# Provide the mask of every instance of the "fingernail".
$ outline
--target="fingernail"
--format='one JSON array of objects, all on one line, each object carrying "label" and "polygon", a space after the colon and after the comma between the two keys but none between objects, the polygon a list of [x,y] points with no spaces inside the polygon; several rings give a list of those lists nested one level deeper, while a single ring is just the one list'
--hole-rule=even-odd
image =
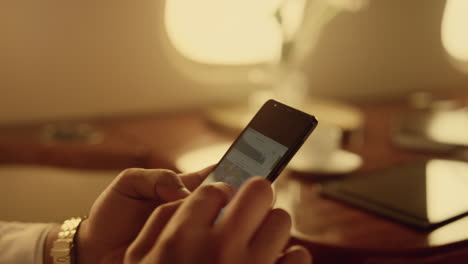
[{"label": "fingernail", "polygon": [[190,192],[187,188],[183,187],[176,187],[162,186],[158,186],[157,188],[157,192],[163,200],[169,201],[177,199],[182,199],[190,195]]}]

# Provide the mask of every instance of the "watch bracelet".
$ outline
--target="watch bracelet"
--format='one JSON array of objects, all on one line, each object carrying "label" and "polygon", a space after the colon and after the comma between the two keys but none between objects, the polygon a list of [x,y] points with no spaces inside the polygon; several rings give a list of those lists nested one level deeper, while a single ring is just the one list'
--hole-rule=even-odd
[{"label": "watch bracelet", "polygon": [[60,228],[57,239],[53,243],[53,245],[50,254],[53,259],[54,264],[76,264],[76,257],[74,256],[75,250],[75,237],[82,222],[87,217],[74,217],[64,221]]}]

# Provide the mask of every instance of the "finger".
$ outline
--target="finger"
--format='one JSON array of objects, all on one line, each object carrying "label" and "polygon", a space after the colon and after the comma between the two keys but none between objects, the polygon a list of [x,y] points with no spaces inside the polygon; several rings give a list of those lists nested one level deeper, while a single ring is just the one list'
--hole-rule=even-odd
[{"label": "finger", "polygon": [[283,256],[277,261],[277,264],[312,264],[312,258],[308,250],[301,246],[296,246],[291,247],[287,249]]},{"label": "finger", "polygon": [[268,214],[264,221],[255,234],[249,246],[251,251],[259,257],[259,259],[271,259],[267,263],[273,262],[280,251],[281,253],[288,241],[290,236],[291,220],[289,214],[285,211],[281,209],[273,209]]},{"label": "finger", "polygon": [[194,229],[206,227],[211,227],[214,221],[217,217],[220,211],[228,202],[231,198],[234,192],[234,188],[225,183],[220,182],[202,186],[189,196],[178,210],[174,216],[170,226],[174,230],[188,226]]},{"label": "finger", "polygon": [[237,193],[233,199],[226,208],[225,211],[217,223],[217,228],[235,233],[235,238],[239,240],[239,242],[246,242],[250,241],[253,235],[263,221],[268,212],[270,211],[273,199],[273,193],[269,181],[261,178],[254,178],[245,183]]},{"label": "finger", "polygon": [[155,209],[147,220],[144,226],[134,241],[130,246],[127,251],[125,257],[129,263],[136,263],[146,255],[157,241],[158,238],[164,228],[173,215],[182,203],[182,199],[174,202],[168,203],[160,206]]},{"label": "finger", "polygon": [[191,191],[195,190],[206,178],[213,170],[215,166],[216,165],[212,165],[210,166],[205,168],[197,172],[189,173],[179,174],[179,176],[185,186],[186,187]]},{"label": "finger", "polygon": [[173,171],[161,169],[138,169],[134,168],[125,170],[118,176],[112,185],[113,189],[121,194],[133,199],[144,200],[168,201],[172,201],[184,198],[190,194],[190,193],[185,187],[181,180]]}]

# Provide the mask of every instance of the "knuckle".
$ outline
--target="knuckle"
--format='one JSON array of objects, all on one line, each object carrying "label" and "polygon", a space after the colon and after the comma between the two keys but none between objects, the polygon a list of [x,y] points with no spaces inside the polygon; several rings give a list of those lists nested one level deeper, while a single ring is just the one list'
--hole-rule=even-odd
[{"label": "knuckle", "polygon": [[270,214],[270,217],[274,219],[272,220],[280,227],[284,229],[290,229],[292,224],[292,220],[291,217],[285,210],[277,208],[278,209],[273,209]]},{"label": "knuckle", "polygon": [[169,184],[170,185],[171,183],[178,182],[178,177],[176,173],[170,170],[166,169],[154,169],[148,170],[150,169],[136,168],[127,168],[120,173],[118,177],[120,181],[129,181],[133,180],[138,176],[142,177],[146,175],[152,177],[154,177],[163,183]]},{"label": "knuckle", "polygon": [[[186,233],[180,232],[180,229],[179,232],[176,232],[171,235],[161,238],[159,242],[158,241],[157,251],[162,252],[166,260],[171,260],[171,262],[162,261],[162,263],[200,263],[193,260],[192,262],[188,262],[188,257],[193,255],[194,244],[193,246],[194,241],[198,241],[194,237],[190,236]],[[187,253],[182,255],[181,252]]]},{"label": "knuckle", "polygon": [[120,173],[119,177],[122,178],[127,178],[132,177],[137,174],[141,172],[144,169],[138,168],[127,168]]},{"label": "knuckle", "polygon": [[182,185],[178,175],[173,171],[165,169],[158,169],[151,171],[155,174],[153,174],[157,180],[158,184],[170,186],[178,186]]},{"label": "knuckle", "polygon": [[191,241],[193,231],[195,231],[195,230],[187,226],[177,226],[169,231],[166,236],[162,237],[161,239],[161,243],[167,247],[171,248],[175,246],[179,246],[183,243],[189,241]]},{"label": "knuckle", "polygon": [[172,235],[161,240],[161,246],[164,250],[165,251],[169,250],[169,252],[176,247],[177,247],[180,242],[180,234],[176,232],[177,233],[172,234]]},{"label": "knuckle", "polygon": [[272,214],[280,221],[286,224],[291,224],[291,216],[286,211],[282,209],[277,208],[272,210]]},{"label": "knuckle", "polygon": [[154,210],[152,214],[154,218],[158,218],[160,216],[164,216],[169,214],[172,213],[177,205],[176,203],[167,203],[160,205]]},{"label": "knuckle", "polygon": [[135,247],[136,246],[131,245],[126,251],[124,257],[124,263],[126,264],[130,264],[139,263],[142,257],[141,254],[139,254]]},{"label": "knuckle", "polygon": [[158,174],[159,174],[160,177],[168,178],[172,178],[177,177],[177,175],[174,171],[167,169],[157,169],[153,171]]},{"label": "knuckle", "polygon": [[156,208],[155,212],[160,213],[164,213],[172,210],[173,206],[174,206],[173,203],[166,203],[161,205]]},{"label": "knuckle", "polygon": [[213,185],[209,184],[210,185],[205,185],[201,187],[200,186],[199,192],[201,195],[217,199],[223,200],[227,199],[227,195],[224,191],[217,187]]},{"label": "knuckle", "polygon": [[160,249],[168,255],[176,256],[179,251],[180,254],[180,250],[187,241],[186,240],[187,236],[183,232],[177,231],[171,235],[160,239]]},{"label": "knuckle", "polygon": [[124,170],[116,177],[116,179],[115,184],[118,186],[126,186],[132,182],[136,175],[140,174],[143,169],[137,168],[129,168]]}]

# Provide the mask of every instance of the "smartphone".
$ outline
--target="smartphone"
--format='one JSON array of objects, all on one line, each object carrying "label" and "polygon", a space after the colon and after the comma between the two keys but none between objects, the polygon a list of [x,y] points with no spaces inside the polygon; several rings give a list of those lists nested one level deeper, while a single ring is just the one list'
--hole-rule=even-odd
[{"label": "smartphone", "polygon": [[260,109],[217,164],[213,171],[207,178],[204,183],[217,182],[221,181],[231,184],[237,189],[247,180],[252,177],[257,176],[263,177],[273,182],[292,158],[317,125],[317,121],[314,116],[305,113],[274,100],[268,100]]}]

